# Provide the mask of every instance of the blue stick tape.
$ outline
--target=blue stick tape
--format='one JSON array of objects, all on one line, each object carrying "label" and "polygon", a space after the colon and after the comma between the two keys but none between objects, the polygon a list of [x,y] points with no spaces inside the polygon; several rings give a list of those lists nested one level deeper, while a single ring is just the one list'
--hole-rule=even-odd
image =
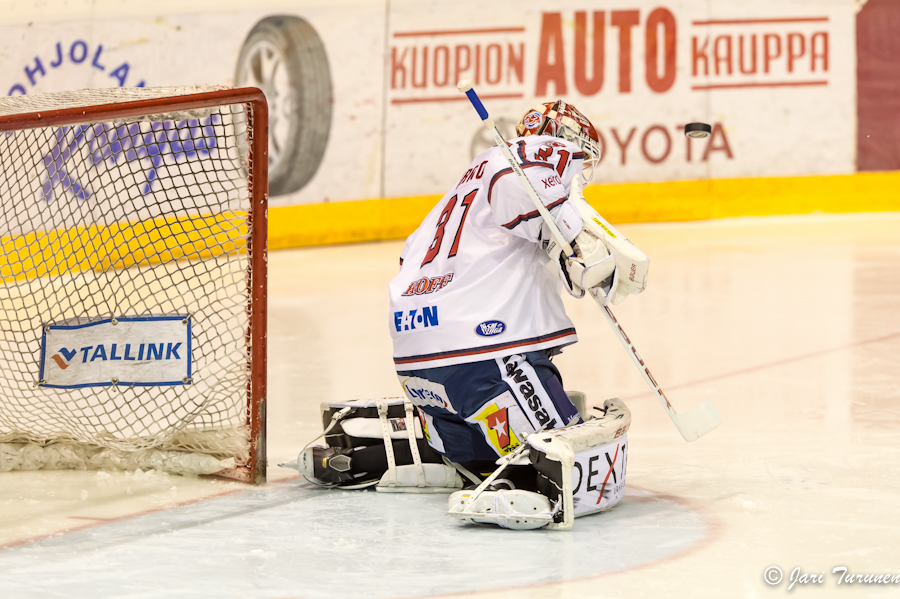
[{"label": "blue stick tape", "polygon": [[467,96],[483,121],[488,119],[489,117],[488,113],[481,101],[474,90],[475,89],[470,89],[465,92]]}]

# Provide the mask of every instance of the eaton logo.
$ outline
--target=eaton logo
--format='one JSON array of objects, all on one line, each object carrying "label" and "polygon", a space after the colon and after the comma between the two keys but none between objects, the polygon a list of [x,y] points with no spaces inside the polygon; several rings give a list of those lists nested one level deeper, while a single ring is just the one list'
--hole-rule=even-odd
[{"label": "eaton logo", "polygon": [[437,306],[427,306],[420,308],[404,311],[393,312],[395,330],[399,333],[406,333],[429,329],[433,329],[438,327],[439,323]]},{"label": "eaton logo", "polygon": [[81,363],[89,363],[97,361],[116,361],[120,360],[129,361],[174,360],[181,360],[182,358],[180,354],[182,343],[158,343],[124,344],[124,349],[118,344],[114,343],[106,345],[89,346],[76,349],[61,348],[58,352],[50,357],[64,371],[79,351],[81,352]]},{"label": "eaton logo", "polygon": [[491,320],[480,323],[476,327],[474,332],[480,336],[489,337],[499,335],[506,331],[506,325],[501,321]]}]

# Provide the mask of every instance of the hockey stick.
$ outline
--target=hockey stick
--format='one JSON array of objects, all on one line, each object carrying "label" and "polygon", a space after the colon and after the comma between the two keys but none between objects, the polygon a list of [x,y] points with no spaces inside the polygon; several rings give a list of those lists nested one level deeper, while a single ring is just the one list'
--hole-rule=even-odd
[{"label": "hockey stick", "polygon": [[602,310],[607,321],[647,383],[654,391],[661,404],[684,439],[689,442],[693,441],[709,432],[721,424],[722,420],[720,414],[712,403],[705,401],[698,406],[682,414],[676,412],[657,383],[644,362],[608,306],[599,295],[598,290],[594,289],[591,294],[595,301]]},{"label": "hockey stick", "polygon": [[[684,439],[690,442],[706,434],[721,424],[721,417],[717,410],[709,401],[705,401],[698,406],[682,414],[676,412],[652,376],[649,370],[611,311],[600,296],[598,290],[592,290],[591,294],[602,309],[609,324],[645,380],[653,390],[672,421]],[[561,246],[569,257],[574,253],[570,245],[566,243],[558,227],[519,165],[499,131],[475,92],[470,79],[464,79],[458,83],[459,91],[466,94],[478,113],[484,125],[492,135],[499,148],[547,225],[555,242]]]}]

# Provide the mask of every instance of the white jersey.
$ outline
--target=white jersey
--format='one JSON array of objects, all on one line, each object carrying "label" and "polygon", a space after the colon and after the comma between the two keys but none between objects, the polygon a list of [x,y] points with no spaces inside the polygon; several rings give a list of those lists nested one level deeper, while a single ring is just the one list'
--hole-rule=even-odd
[{"label": "white jersey", "polygon": [[[393,356],[397,371],[437,367],[490,359],[512,354],[562,346],[577,342],[575,328],[563,309],[559,277],[543,266],[549,260],[540,246],[543,219],[497,146],[480,153],[456,185],[440,200],[405,244],[401,258],[401,272],[389,283],[390,305],[389,323],[394,349]],[[529,136],[508,142],[542,201],[551,213],[567,241],[571,242],[581,229],[582,220],[567,198],[573,175],[582,171],[583,151],[571,142],[548,136]]]}]

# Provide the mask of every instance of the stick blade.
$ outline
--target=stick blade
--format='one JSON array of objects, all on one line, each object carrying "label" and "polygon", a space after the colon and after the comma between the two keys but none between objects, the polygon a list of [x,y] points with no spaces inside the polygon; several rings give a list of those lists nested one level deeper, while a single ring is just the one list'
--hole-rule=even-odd
[{"label": "stick blade", "polygon": [[717,409],[708,401],[704,401],[703,403],[683,414],[679,414],[676,423],[677,428],[686,441],[691,442],[708,433],[717,427],[722,423],[722,419]]}]

